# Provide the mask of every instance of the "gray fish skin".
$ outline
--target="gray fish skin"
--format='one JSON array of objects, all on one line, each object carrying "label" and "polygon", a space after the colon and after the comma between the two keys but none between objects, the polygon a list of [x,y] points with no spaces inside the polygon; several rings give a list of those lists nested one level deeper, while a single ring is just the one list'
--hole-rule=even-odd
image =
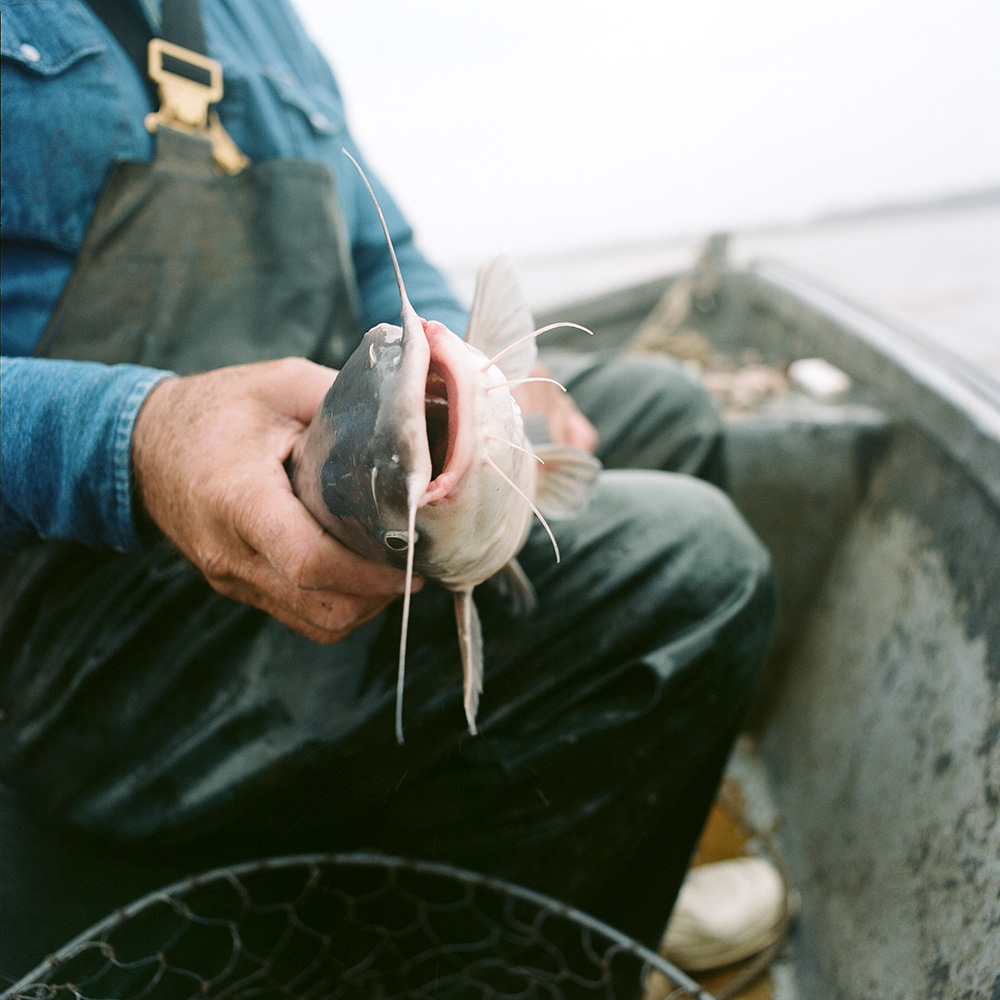
[{"label": "gray fish skin", "polygon": [[[405,421],[400,409],[414,403],[406,387],[416,379],[423,385],[426,369],[426,352],[407,347],[400,327],[382,324],[370,330],[342,368],[311,423],[292,479],[295,492],[326,530],[351,549],[372,559],[403,569],[406,564],[406,543],[398,540],[407,533],[407,477],[422,463],[409,438],[399,432]],[[418,406],[423,407],[423,388]]]}]

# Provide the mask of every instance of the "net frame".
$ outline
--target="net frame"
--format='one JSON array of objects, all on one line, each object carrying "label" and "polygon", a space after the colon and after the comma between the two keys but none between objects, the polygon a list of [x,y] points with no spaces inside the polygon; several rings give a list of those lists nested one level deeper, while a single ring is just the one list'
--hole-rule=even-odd
[{"label": "net frame", "polygon": [[[380,1000],[462,1000],[481,997],[494,1000],[650,997],[649,983],[656,982],[656,997],[672,1000],[714,1000],[696,982],[659,955],[603,921],[551,897],[507,881],[440,862],[419,861],[369,852],[285,856],[218,868],[153,891],[109,915],[73,939],[0,995],[3,1000],[37,1000],[54,997],[81,1000],[144,1000],[148,998],[242,1000],[342,1000],[367,997]],[[135,943],[146,933],[157,941],[153,951]],[[189,964],[196,953],[212,966],[199,970]],[[263,950],[256,942],[269,935],[270,946]]]}]

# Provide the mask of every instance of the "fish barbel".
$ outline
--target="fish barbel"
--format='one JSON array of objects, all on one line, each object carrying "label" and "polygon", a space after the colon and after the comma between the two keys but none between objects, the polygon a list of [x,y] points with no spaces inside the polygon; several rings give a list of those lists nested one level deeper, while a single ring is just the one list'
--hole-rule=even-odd
[{"label": "fish barbel", "polygon": [[527,379],[536,359],[535,335],[552,327],[535,330],[511,264],[501,257],[480,268],[465,340],[440,323],[421,319],[409,302],[385,220],[361,167],[351,157],[369,190],[385,234],[401,297],[401,327],[382,323],[368,331],[337,376],[291,459],[291,480],[297,496],[328,532],[358,553],[406,571],[397,684],[396,736],[403,743],[402,700],[412,577],[415,572],[453,591],[464,680],[464,706],[470,732],[476,733],[476,717],[483,680],[482,634],[472,590],[484,581],[496,577],[513,613],[525,613],[535,606],[534,590],[516,560],[535,514],[548,532],[558,560],[558,548],[545,517],[568,516],[583,506],[601,466],[596,459],[580,449],[554,445],[531,447],[511,385]]}]

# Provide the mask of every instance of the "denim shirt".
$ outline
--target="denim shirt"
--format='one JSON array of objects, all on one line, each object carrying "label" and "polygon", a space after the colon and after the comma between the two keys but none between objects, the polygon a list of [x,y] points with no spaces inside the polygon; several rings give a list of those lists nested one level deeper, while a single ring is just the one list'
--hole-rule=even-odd
[{"label": "denim shirt", "polygon": [[[169,373],[132,365],[111,366],[31,357],[67,280],[100,193],[116,160],[151,160],[154,140],[144,127],[144,116],[153,109],[148,86],[103,23],[79,0],[0,0],[0,60],[3,96],[1,197],[2,245],[0,405],[0,540],[6,553],[36,537],[69,539],[124,549],[137,547],[130,486],[130,447],[135,419],[150,390]],[[351,245],[365,328],[382,321],[399,323],[399,298],[381,230],[361,180],[341,150],[345,147],[364,163],[346,127],[342,101],[332,72],[284,0],[201,0],[209,53],[223,65],[225,93],[218,109],[225,128],[251,161],[298,157],[326,164],[333,172]],[[387,221],[416,311],[462,332],[467,316],[438,272],[429,265],[415,245],[412,231],[392,199],[366,166]],[[152,21],[157,7],[145,0]]]}]

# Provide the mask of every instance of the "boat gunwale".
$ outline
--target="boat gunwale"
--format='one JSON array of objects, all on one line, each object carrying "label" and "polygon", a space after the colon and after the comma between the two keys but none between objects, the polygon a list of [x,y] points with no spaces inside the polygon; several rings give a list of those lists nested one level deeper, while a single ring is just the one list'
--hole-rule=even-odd
[{"label": "boat gunwale", "polygon": [[[856,300],[824,280],[769,257],[719,271],[718,301],[738,305],[742,325],[749,330],[752,312],[769,313],[792,333],[783,339],[794,348],[783,361],[812,355],[823,357],[857,381],[873,389],[891,417],[911,423],[955,461],[996,507],[1000,510],[1000,384],[905,321]],[[614,328],[617,335],[587,344],[590,349],[623,346],[626,326],[633,332],[681,273],[656,278],[543,311],[542,322],[551,317],[570,318],[601,332],[602,328]],[[739,340],[744,347],[758,347],[751,337]],[[706,316],[705,324],[711,341],[712,317]]]},{"label": "boat gunwale", "polygon": [[[760,259],[744,270],[730,272],[724,280],[746,284],[744,294],[754,305],[766,305],[795,326],[798,335],[815,345],[821,355],[856,379],[875,388],[891,406],[894,417],[903,417],[937,443],[989,497],[993,505],[1000,508],[1000,385],[945,348],[930,341],[906,323],[861,304],[815,278],[776,261]],[[795,314],[806,308],[814,315],[804,323]]]}]

